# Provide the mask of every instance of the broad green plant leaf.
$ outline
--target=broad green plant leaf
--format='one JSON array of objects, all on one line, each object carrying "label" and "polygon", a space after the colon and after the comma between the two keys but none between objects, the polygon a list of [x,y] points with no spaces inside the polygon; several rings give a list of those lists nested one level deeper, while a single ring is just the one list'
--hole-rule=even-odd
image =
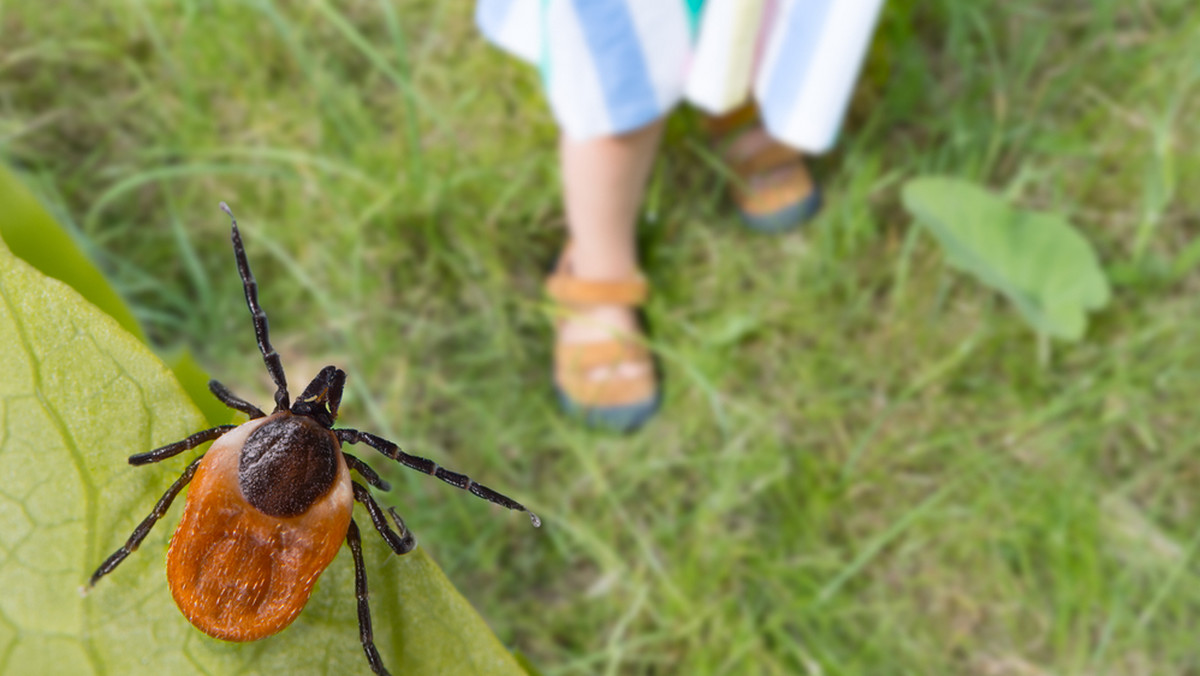
[{"label": "broad green plant leaf", "polygon": [[[97,565],[124,541],[197,451],[147,467],[131,467],[126,456],[175,441],[208,425],[167,368],[139,340],[65,284],[41,274],[0,245],[0,674],[366,674],[370,672],[359,643],[352,560],[345,548],[331,564],[297,622],[277,635],[254,643],[232,644],[209,638],[193,628],[174,607],[164,576],[165,549],[184,502],[181,496],[139,549],[85,597],[79,591]],[[517,663],[421,548],[402,558],[390,553],[361,514],[375,632],[386,665],[395,674],[524,674]]]},{"label": "broad green plant leaf", "polygon": [[972,275],[1009,298],[1029,324],[1039,333],[1073,341],[1080,339],[1086,331],[1087,311],[1102,308],[1110,298],[1109,284],[1088,241],[1067,221],[1059,215],[1012,208],[998,197],[970,182],[950,178],[922,177],[910,181],[903,187],[903,202],[912,215],[940,242],[951,265]]},{"label": "broad green plant leaf", "polygon": [[11,253],[22,259],[44,274],[68,284],[94,305],[115,319],[120,326],[144,342],[145,337],[132,312],[67,233],[8,168],[0,164],[0,234]]},{"label": "broad green plant leaf", "polygon": [[[0,164],[0,237],[16,257],[21,258],[43,274],[66,283],[91,303],[115,319],[120,326],[143,342],[146,338],[130,309],[69,235],[7,167]],[[184,388],[212,425],[225,424],[231,419],[229,410],[209,395],[207,388],[208,377],[187,350],[183,349],[168,357],[169,366]]]}]

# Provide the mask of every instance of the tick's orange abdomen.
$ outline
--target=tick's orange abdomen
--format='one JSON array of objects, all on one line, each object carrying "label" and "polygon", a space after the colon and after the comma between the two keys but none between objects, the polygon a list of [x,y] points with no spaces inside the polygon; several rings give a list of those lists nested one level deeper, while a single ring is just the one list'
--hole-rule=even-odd
[{"label": "tick's orange abdomen", "polygon": [[353,494],[348,469],[340,453],[334,485],[300,516],[280,518],[264,514],[247,502],[239,486],[238,469],[241,450],[250,434],[264,423],[290,413],[284,412],[247,422],[216,440],[198,467],[188,492],[184,512],[168,550],[167,573],[171,592],[182,613],[191,623],[210,636],[230,641],[252,641],[274,634],[289,625],[304,607],[321,572],[330,564],[346,537],[353,506]]}]

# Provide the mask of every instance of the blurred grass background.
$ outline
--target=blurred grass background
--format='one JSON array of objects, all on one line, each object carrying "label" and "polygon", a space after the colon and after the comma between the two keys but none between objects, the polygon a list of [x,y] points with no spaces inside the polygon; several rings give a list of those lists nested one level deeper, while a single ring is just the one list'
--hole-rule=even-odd
[{"label": "blurred grass background", "polygon": [[[562,241],[553,126],[533,71],[485,44],[472,25],[472,4],[392,0],[283,2],[0,1],[0,149],[128,299],[157,345],[188,344],[213,375],[253,401],[269,402],[270,385],[255,348],[218,199],[237,212],[290,380],[298,388],[328,362],[351,374],[342,419],[514,495],[546,519],[541,532],[419,474],[389,472],[397,487],[387,498],[506,643],[522,650],[547,674],[1198,674],[1200,435],[1200,281],[1189,245],[1200,229],[1200,17],[1185,0],[1065,2],[888,2],[838,150],[818,162],[828,207],[806,232],[769,239],[739,229],[691,113],[672,118],[640,234],[655,295],[648,312],[666,371],[666,407],[652,425],[628,439],[588,432],[559,417],[548,389],[550,334],[539,293],[541,278]],[[1117,293],[1080,344],[1055,344],[1049,364],[1039,366],[1036,339],[1010,306],[963,275],[947,271],[935,243],[912,226],[897,202],[900,181],[927,172],[977,179],[1024,206],[1066,213],[1098,248]]]}]

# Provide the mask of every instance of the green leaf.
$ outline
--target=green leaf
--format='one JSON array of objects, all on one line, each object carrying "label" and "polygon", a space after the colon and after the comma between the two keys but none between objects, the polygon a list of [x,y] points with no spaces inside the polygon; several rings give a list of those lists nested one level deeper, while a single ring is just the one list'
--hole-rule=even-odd
[{"label": "green leaf", "polygon": [[[44,274],[69,285],[91,303],[111,316],[125,329],[145,343],[146,338],[130,309],[69,235],[46,211],[24,185],[4,166],[0,165],[0,235],[13,254],[22,259]],[[187,349],[180,349],[168,359],[169,367],[212,426],[231,422],[230,411],[209,394],[207,387],[208,377]]]},{"label": "green leaf", "polygon": [[68,284],[90,302],[112,317],[126,330],[145,343],[145,337],[133,314],[99,271],[76,245],[70,236],[40,204],[33,195],[8,168],[0,164],[0,205],[4,205],[0,217],[0,236],[13,254],[22,259],[44,274]]},{"label": "green leaf", "polygon": [[[100,272],[76,245],[71,237],[4,165],[0,163],[0,204],[5,205],[0,217],[0,239],[5,241],[12,253],[45,275],[66,283],[111,317],[140,341],[147,342],[134,314]],[[209,377],[185,348],[175,352],[167,361],[170,369],[211,425],[224,425],[231,419],[228,408],[209,394]]]},{"label": "green leaf", "polygon": [[[244,645],[213,640],[193,628],[174,607],[165,579],[165,551],[182,497],[136,552],[85,597],[78,592],[96,566],[128,537],[195,452],[151,466],[131,467],[126,456],[174,441],[205,427],[207,423],[163,363],[130,333],[63,283],[44,276],[0,246],[0,591],[0,674],[366,674],[370,672],[359,644],[352,561],[345,548],[326,571],[306,609],[292,626],[276,636]],[[385,548],[362,517],[375,632],[386,665],[395,674],[524,674],[517,663],[421,548],[401,558]]]},{"label": "green leaf", "polygon": [[970,273],[1011,300],[1028,323],[1039,333],[1074,341],[1081,338],[1086,330],[1086,312],[1106,306],[1110,296],[1109,285],[1090,243],[1066,220],[1056,214],[1014,209],[999,198],[970,182],[948,178],[922,177],[910,181],[903,187],[903,202],[919,223],[931,232],[943,246],[948,262],[956,268]]}]

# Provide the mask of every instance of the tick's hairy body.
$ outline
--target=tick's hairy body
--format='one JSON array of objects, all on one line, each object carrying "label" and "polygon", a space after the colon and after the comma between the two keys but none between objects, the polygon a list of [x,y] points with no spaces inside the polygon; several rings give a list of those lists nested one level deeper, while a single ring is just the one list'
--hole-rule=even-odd
[{"label": "tick's hairy body", "polygon": [[[360,640],[373,673],[388,674],[374,644],[360,532],[352,516],[354,501],[362,504],[376,530],[395,553],[403,556],[417,544],[394,509],[381,509],[367,487],[351,479],[351,469],[376,490],[390,489],[368,465],[342,449],[343,444],[365,443],[389,458],[506,508],[528,512],[521,504],[461,474],[444,469],[430,460],[407,454],[390,441],[359,430],[334,427],[347,374],[333,366],[326,366],[292,403],[280,357],[271,346],[266,315],[258,304],[257,289],[235,219],[230,229],[234,252],[261,355],[276,386],[274,411],[269,415],[234,394],[218,381],[209,381],[210,391],[225,404],[250,416],[247,423],[214,427],[167,446],[129,457],[131,465],[154,464],[213,441],[211,448],[186,468],[122,547],[103,562],[90,579],[90,586],[112,571],[137,548],[183,489],[191,484],[181,520],[171,540],[167,558],[167,576],[172,595],[185,618],[207,635],[230,641],[253,641],[286,629],[306,605],[315,583],[345,541],[354,561]],[[536,515],[529,513],[534,526],[541,525]]]},{"label": "tick's hairy body", "polygon": [[[329,565],[345,540],[354,504],[350,475],[334,435],[302,417],[284,412],[247,422],[218,438],[196,469],[182,517],[167,554],[167,575],[174,600],[190,622],[210,636],[231,641],[252,641],[274,634],[289,625],[303,608],[319,575]],[[245,463],[255,445],[246,441],[276,428],[292,429],[310,426],[315,433],[327,435],[331,477],[314,476],[305,485],[320,489],[306,505],[295,513],[276,517],[255,505],[253,486],[286,487],[289,474],[287,446],[277,443],[272,450],[283,459],[270,466]]]}]

